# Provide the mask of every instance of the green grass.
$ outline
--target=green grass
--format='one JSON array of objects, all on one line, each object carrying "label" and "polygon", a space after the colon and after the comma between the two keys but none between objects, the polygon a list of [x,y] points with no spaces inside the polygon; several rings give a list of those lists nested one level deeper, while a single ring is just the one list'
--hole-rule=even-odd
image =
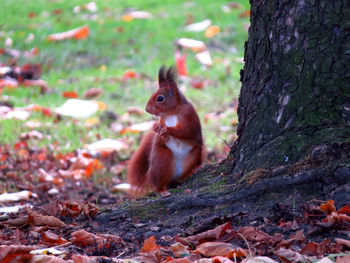
[{"label": "green grass", "polygon": [[[238,116],[233,113],[218,121],[211,121],[207,124],[203,123],[205,113],[225,110],[234,98],[238,96],[240,87],[239,72],[243,65],[235,60],[243,56],[244,42],[248,36],[242,25],[249,22],[249,18],[240,18],[238,14],[250,8],[247,0],[239,0],[243,7],[223,13],[222,7],[228,1],[159,1],[155,0],[141,1],[97,1],[98,11],[94,14],[84,11],[74,15],[73,8],[89,1],[70,1],[54,0],[21,1],[3,0],[0,12],[0,49],[8,36],[13,39],[12,48],[23,52],[37,46],[40,54],[31,60],[21,55],[17,64],[32,63],[41,63],[43,68],[42,78],[48,82],[49,92],[41,95],[39,89],[32,87],[21,87],[14,89],[3,89],[0,101],[9,100],[18,108],[30,104],[38,104],[53,109],[63,104],[66,99],[61,95],[65,91],[76,91],[81,98],[86,90],[93,87],[103,88],[103,94],[97,100],[104,101],[109,109],[120,115],[125,113],[127,106],[137,106],[144,108],[156,85],[157,70],[164,64],[169,66],[174,64],[174,41],[181,36],[205,41],[215,64],[209,69],[203,68],[194,58],[195,52],[187,51],[187,65],[190,75],[210,80],[210,84],[203,90],[197,90],[188,85],[185,94],[193,103],[199,114],[202,121],[205,140],[209,150],[222,150],[225,144],[219,137],[229,140],[234,131],[230,121]],[[67,117],[57,123],[51,118],[35,113],[28,119],[42,122],[42,127],[35,129],[49,136],[38,144],[45,145],[58,141],[59,151],[70,151],[101,138],[130,138],[133,150],[136,146],[136,136],[127,134],[122,136],[103,123],[90,129],[85,126],[85,120],[73,120]],[[10,120],[0,120],[0,144],[13,144],[18,140],[20,132],[32,130],[26,127],[26,121]],[[210,18],[222,31],[212,39],[207,39],[202,32],[186,32],[182,30],[186,20],[190,15],[195,23]],[[85,24],[90,26],[90,34],[87,40],[68,40],[57,42],[49,42],[46,37],[53,33],[63,32]],[[120,19],[128,7],[151,12],[154,17],[150,20],[136,20],[125,22]],[[132,79],[124,83],[112,79],[122,77],[124,72],[129,69],[150,76],[151,79]],[[132,117],[131,122],[135,123],[152,119],[147,113],[140,117]],[[0,63],[9,64],[9,57],[0,54]],[[31,32],[35,37],[32,42],[26,44],[26,39]],[[221,131],[220,126],[230,126],[230,131]],[[53,10],[60,10],[61,14],[53,14]],[[234,47],[238,52],[231,52]],[[229,66],[230,73],[226,74]],[[30,18],[30,13],[35,15]]]}]

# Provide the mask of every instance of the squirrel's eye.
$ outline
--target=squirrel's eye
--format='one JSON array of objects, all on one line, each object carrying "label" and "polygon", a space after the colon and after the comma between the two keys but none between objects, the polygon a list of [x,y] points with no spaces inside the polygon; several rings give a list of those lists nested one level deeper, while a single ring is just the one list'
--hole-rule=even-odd
[{"label": "squirrel's eye", "polygon": [[159,102],[162,102],[164,99],[165,98],[161,95],[160,94],[157,98],[158,103]]}]

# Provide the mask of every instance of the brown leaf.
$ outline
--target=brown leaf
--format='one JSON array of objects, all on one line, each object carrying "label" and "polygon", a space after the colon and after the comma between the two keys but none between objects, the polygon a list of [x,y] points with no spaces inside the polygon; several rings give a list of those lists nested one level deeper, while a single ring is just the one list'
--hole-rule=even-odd
[{"label": "brown leaf", "polygon": [[67,225],[59,219],[53,216],[47,216],[39,214],[33,211],[32,212],[30,208],[27,208],[27,212],[29,217],[29,221],[31,225],[38,226],[60,227],[63,227]]},{"label": "brown leaf", "polygon": [[248,226],[240,229],[238,232],[242,234],[248,241],[255,242],[266,242],[272,239],[272,236],[269,235],[264,232],[259,230],[254,227],[250,226]]},{"label": "brown leaf", "polygon": [[23,216],[23,217],[12,219],[7,220],[5,223],[11,226],[23,226],[27,224],[29,224],[29,217],[27,216]]},{"label": "brown leaf", "polygon": [[336,263],[349,263],[350,261],[350,255],[348,254],[341,256],[337,256]]},{"label": "brown leaf", "polygon": [[233,257],[240,258],[245,257],[248,253],[243,249],[239,247],[234,246],[234,245],[222,242],[207,242],[201,244],[196,248],[195,252],[198,252],[207,257],[221,256],[229,258],[235,258]]},{"label": "brown leaf", "polygon": [[183,257],[190,254],[189,250],[183,245],[180,243],[178,242],[172,245],[171,246],[171,250],[176,258]]},{"label": "brown leaf", "polygon": [[305,236],[303,232],[305,231],[301,230],[299,231],[298,231],[294,234],[290,236],[290,239],[293,240],[300,242],[304,242],[306,240]]},{"label": "brown leaf", "polygon": [[349,205],[347,205],[343,207],[337,211],[339,214],[350,214],[350,209]]},{"label": "brown leaf", "polygon": [[44,241],[52,245],[59,245],[69,242],[66,239],[62,238],[56,234],[50,231],[47,231],[42,233],[42,238],[43,236]]},{"label": "brown leaf", "polygon": [[318,246],[317,244],[313,242],[308,242],[310,243],[307,243],[301,251],[302,254],[311,255],[317,255],[317,250]]},{"label": "brown leaf", "polygon": [[334,201],[332,200],[331,200],[327,201],[327,202],[320,205],[319,208],[325,212],[329,214],[336,211],[336,209],[334,205]]},{"label": "brown leaf", "polygon": [[175,237],[176,240],[186,246],[187,245],[191,244],[196,246],[197,244],[202,243],[208,241],[213,241],[217,240],[221,237],[227,233],[227,231],[231,231],[232,229],[230,222],[221,225],[211,230],[205,231],[207,232],[200,233],[196,235],[187,237],[185,238]]},{"label": "brown leaf", "polygon": [[303,255],[297,252],[292,251],[291,249],[279,248],[279,249],[275,251],[275,254],[282,260],[280,261],[288,263],[295,262],[303,262],[303,261],[306,257]]},{"label": "brown leaf", "polygon": [[99,249],[103,246],[110,246],[110,243],[121,244],[125,245],[121,237],[115,235],[105,234],[95,234],[88,232],[84,230],[80,230],[73,232],[71,235],[72,237],[70,241],[74,244],[80,246],[85,246],[89,245],[96,244]]},{"label": "brown leaf", "polygon": [[349,248],[350,248],[350,240],[347,240],[339,238],[335,238],[335,242],[339,244],[343,245]]},{"label": "brown leaf", "polygon": [[100,96],[102,94],[103,90],[99,88],[91,88],[86,91],[85,92],[83,96],[85,99],[89,99],[96,98]]},{"label": "brown leaf", "polygon": [[156,240],[154,236],[152,236],[150,237],[144,241],[143,247],[141,248],[141,252],[149,252],[158,250],[162,247],[156,244]]}]

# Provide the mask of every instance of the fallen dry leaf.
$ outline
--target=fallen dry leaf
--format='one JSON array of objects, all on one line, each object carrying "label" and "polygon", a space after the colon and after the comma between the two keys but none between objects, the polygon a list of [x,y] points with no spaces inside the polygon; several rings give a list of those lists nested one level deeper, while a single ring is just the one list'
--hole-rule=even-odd
[{"label": "fallen dry leaf", "polygon": [[0,194],[0,202],[7,202],[11,201],[13,202],[23,200],[28,200],[32,197],[33,197],[37,198],[37,194],[27,190],[23,190],[23,191],[11,193],[6,193]]},{"label": "fallen dry leaf", "polygon": [[220,32],[220,28],[218,26],[212,25],[214,26],[211,26],[206,30],[204,34],[205,36],[205,37],[209,38],[213,38],[214,36]]},{"label": "fallen dry leaf", "polygon": [[187,38],[181,38],[176,41],[176,43],[177,45],[185,48],[189,48],[195,51],[196,52],[200,52],[206,49],[205,43],[201,41]]},{"label": "fallen dry leaf", "polygon": [[209,67],[213,65],[213,62],[211,58],[210,54],[208,50],[205,50],[201,52],[196,54],[195,57],[202,65],[209,66]]},{"label": "fallen dry leaf", "polygon": [[91,101],[76,99],[68,99],[63,105],[57,108],[56,107],[55,113],[60,114],[58,115],[69,116],[75,118],[87,118],[92,115],[98,111],[98,103]]},{"label": "fallen dry leaf", "polygon": [[84,246],[96,244],[100,249],[103,246],[108,246],[112,243],[119,244],[123,245],[124,243],[121,237],[115,235],[103,234],[96,234],[90,233],[84,230],[79,230],[72,233],[71,234],[72,237],[70,241],[74,244],[78,245],[79,246]]},{"label": "fallen dry leaf", "polygon": [[109,152],[117,151],[117,152],[124,149],[128,149],[129,147],[126,143],[120,140],[104,139],[88,145],[86,147],[88,150],[89,151],[96,153]]},{"label": "fallen dry leaf", "polygon": [[67,225],[64,222],[57,218],[53,216],[49,216],[38,214],[37,212],[31,211],[31,209],[27,207],[27,212],[29,217],[29,221],[31,225],[35,226],[39,226],[58,227],[63,227]]},{"label": "fallen dry leaf", "polygon": [[207,20],[203,20],[203,21],[191,24],[188,25],[184,27],[184,30],[187,31],[196,32],[200,32],[205,30],[211,25],[212,21],[209,19],[205,19]]},{"label": "fallen dry leaf", "polygon": [[68,242],[67,240],[54,233],[50,231],[46,231],[42,233],[43,240],[48,243],[52,245],[60,245]]},{"label": "fallen dry leaf", "polygon": [[88,25],[84,25],[84,26],[79,27],[65,32],[53,34],[49,35],[48,38],[49,41],[59,41],[67,39],[71,39],[82,40],[87,38],[90,30]]},{"label": "fallen dry leaf", "polygon": [[199,252],[200,253],[204,256],[208,257],[221,256],[229,258],[239,258],[246,257],[248,253],[243,249],[239,247],[234,246],[234,245],[222,242],[207,242],[201,244],[197,246],[195,252]]},{"label": "fallen dry leaf", "polygon": [[186,246],[190,244],[195,245],[195,246],[206,241],[213,241],[217,240],[221,237],[227,233],[227,231],[231,231],[232,229],[230,222],[221,225],[211,230],[209,230],[205,232],[197,234],[198,235],[190,236],[185,238],[175,237],[175,240],[181,243]]},{"label": "fallen dry leaf", "polygon": [[103,90],[99,88],[91,88],[87,90],[83,95],[84,98],[87,99],[97,98],[98,97],[102,94]]},{"label": "fallen dry leaf", "polygon": [[64,98],[78,98],[78,96],[77,92],[73,91],[64,91],[66,92],[62,92],[64,93],[62,94]]},{"label": "fallen dry leaf", "polygon": [[190,254],[189,250],[182,244],[178,242],[172,245],[171,246],[171,251],[173,252],[175,257],[178,258],[183,257]]},{"label": "fallen dry leaf", "polygon": [[162,247],[156,244],[156,238],[153,236],[152,236],[150,237],[144,241],[143,247],[141,248],[141,252],[147,252],[156,251],[160,249]]},{"label": "fallen dry leaf", "polygon": [[303,260],[307,258],[304,254],[305,253],[301,252],[302,254],[299,253],[291,250],[292,249],[280,248],[274,252],[283,262],[303,262]]},{"label": "fallen dry leaf", "polygon": [[340,238],[335,238],[335,242],[338,244],[340,244],[346,246],[348,248],[350,248],[350,240],[348,240]]},{"label": "fallen dry leaf", "polygon": [[154,124],[154,121],[147,121],[149,122],[145,122],[131,125],[131,126],[124,128],[123,127],[120,131],[120,135],[121,133],[122,135],[128,133],[137,134],[144,131],[148,131],[151,130]]},{"label": "fallen dry leaf", "polygon": [[320,205],[319,207],[320,209],[328,214],[329,214],[336,211],[336,209],[334,205],[334,201],[332,200],[331,200],[327,201],[327,202]]}]

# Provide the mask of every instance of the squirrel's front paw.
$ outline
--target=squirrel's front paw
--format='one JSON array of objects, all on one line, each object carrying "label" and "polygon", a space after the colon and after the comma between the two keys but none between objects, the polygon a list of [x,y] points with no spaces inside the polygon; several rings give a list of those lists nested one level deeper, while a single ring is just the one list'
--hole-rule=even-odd
[{"label": "squirrel's front paw", "polygon": [[160,123],[155,123],[153,126],[153,131],[156,133],[160,134],[161,131],[163,127]]},{"label": "squirrel's front paw", "polygon": [[160,135],[164,135],[167,131],[167,127],[162,127],[160,131],[159,132]]}]

